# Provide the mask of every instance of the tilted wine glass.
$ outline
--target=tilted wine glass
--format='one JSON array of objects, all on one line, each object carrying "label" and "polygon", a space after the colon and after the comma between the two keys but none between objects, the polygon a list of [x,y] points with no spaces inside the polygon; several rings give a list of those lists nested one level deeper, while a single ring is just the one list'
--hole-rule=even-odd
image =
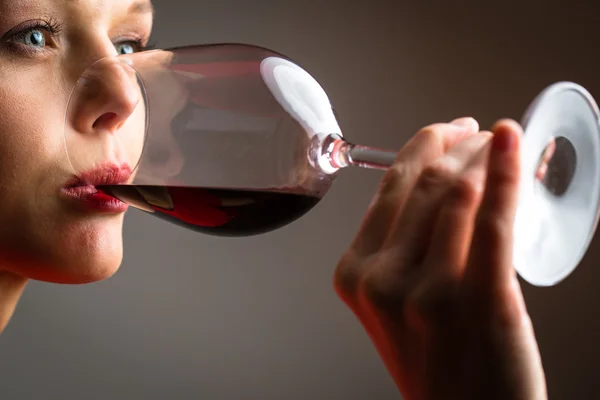
[{"label": "tilted wine glass", "polygon": [[[85,178],[93,168],[114,171],[102,181],[88,182],[122,201],[151,214],[207,234],[237,236],[264,233],[290,223],[310,210],[327,192],[342,168],[355,166],[385,170],[394,161],[396,153],[353,144],[345,139],[327,94],[316,80],[294,61],[276,52],[256,46],[236,44],[214,44],[155,50],[100,59],[83,73],[72,91],[65,119],[65,145],[74,173]],[[548,87],[533,101],[522,121],[525,130],[522,165],[523,169],[519,207],[515,223],[514,264],[521,276],[532,284],[546,286],[556,284],[572,272],[586,252],[597,225],[600,191],[600,154],[599,111],[592,97],[583,87],[571,82],[559,82]],[[82,124],[80,116],[86,107],[94,107],[93,123]],[[536,179],[541,156],[546,153],[545,179]],[[129,179],[119,180],[124,169]]]}]

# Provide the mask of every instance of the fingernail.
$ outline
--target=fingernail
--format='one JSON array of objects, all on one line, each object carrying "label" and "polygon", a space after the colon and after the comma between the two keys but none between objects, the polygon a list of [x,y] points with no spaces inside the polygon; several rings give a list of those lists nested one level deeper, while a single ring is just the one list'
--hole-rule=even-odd
[{"label": "fingernail", "polygon": [[479,136],[480,136],[488,140],[492,139],[493,137],[493,133],[489,131],[484,131],[486,130],[479,132]]},{"label": "fingernail", "polygon": [[472,126],[474,122],[473,118],[469,117],[462,117],[464,118],[459,118],[452,121],[451,124],[461,127],[468,127]]},{"label": "fingernail", "polygon": [[491,139],[492,141],[492,134],[488,132],[483,131],[478,134],[471,137],[470,140],[473,140],[476,144],[480,146],[484,146],[489,145],[490,141]]}]

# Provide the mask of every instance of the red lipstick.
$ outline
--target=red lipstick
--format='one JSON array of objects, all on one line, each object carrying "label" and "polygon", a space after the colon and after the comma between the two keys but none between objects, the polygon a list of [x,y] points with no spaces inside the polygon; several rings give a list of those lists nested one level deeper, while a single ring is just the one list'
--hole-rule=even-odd
[{"label": "red lipstick", "polygon": [[77,202],[88,210],[105,213],[121,213],[127,210],[128,205],[117,199],[104,193],[96,188],[99,186],[106,185],[116,185],[126,183],[131,175],[131,169],[128,165],[107,164],[86,172],[77,177],[71,178],[61,189],[62,195],[73,201]]}]

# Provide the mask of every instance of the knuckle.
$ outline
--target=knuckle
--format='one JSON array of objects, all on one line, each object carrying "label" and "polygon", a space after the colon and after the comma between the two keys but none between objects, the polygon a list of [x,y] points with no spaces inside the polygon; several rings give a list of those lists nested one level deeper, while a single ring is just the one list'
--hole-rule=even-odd
[{"label": "knuckle", "polygon": [[350,298],[355,297],[358,286],[362,276],[362,271],[364,268],[364,262],[359,259],[349,250],[339,261],[334,271],[333,281],[336,292],[343,298]]},{"label": "knuckle", "polygon": [[417,140],[424,142],[425,145],[443,145],[444,139],[443,131],[444,124],[431,124],[433,125],[426,126],[420,129],[417,133]]},{"label": "knuckle", "polygon": [[519,171],[511,171],[507,169],[503,171],[493,171],[490,177],[492,181],[497,185],[497,190],[501,190],[509,193],[514,191],[518,188],[520,180]]},{"label": "knuckle", "polygon": [[476,202],[482,195],[483,191],[482,185],[470,179],[463,177],[459,177],[454,181],[447,194],[448,203],[457,206],[470,206]]},{"label": "knuckle", "polygon": [[477,231],[488,244],[492,248],[498,245],[503,240],[510,237],[512,233],[513,223],[512,219],[510,219],[498,214],[486,212],[481,212],[477,218]]},{"label": "knuckle", "polygon": [[[388,169],[381,182],[379,192],[384,194],[390,191],[395,191],[400,186],[409,182],[420,173],[426,158],[419,160],[418,151],[404,156],[400,156]],[[445,146],[445,134],[448,124],[439,123],[426,126],[419,130],[413,139],[417,148],[431,149],[433,152],[428,150],[426,154],[442,154]],[[454,174],[456,167],[456,162],[451,162],[454,160],[445,160],[445,163],[439,162],[435,165],[431,167],[432,179],[448,177]],[[429,173],[425,172],[426,176]]]},{"label": "knuckle", "polygon": [[376,310],[385,314],[396,314],[402,310],[405,299],[405,294],[401,287],[395,283],[395,281],[387,278],[382,274],[370,273],[361,281],[360,290],[361,296]]},{"label": "knuckle", "polygon": [[520,180],[520,168],[509,168],[505,166],[501,165],[492,165],[488,172],[488,178],[495,188],[496,191],[507,190],[511,190],[518,187]]},{"label": "knuckle", "polygon": [[448,185],[455,177],[455,169],[453,164],[446,160],[434,162],[423,169],[417,183],[417,188],[427,191]]},{"label": "knuckle", "polygon": [[392,191],[395,191],[396,188],[406,182],[409,172],[408,168],[406,163],[401,162],[397,162],[392,165],[386,172],[381,182],[380,190],[379,190],[381,194],[386,194]]}]

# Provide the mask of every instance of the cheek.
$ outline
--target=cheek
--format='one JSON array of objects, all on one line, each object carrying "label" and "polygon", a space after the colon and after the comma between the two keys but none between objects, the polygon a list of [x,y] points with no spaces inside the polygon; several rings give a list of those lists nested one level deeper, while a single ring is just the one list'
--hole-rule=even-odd
[{"label": "cheek", "polygon": [[48,73],[48,69],[36,68],[27,68],[11,73],[8,69],[0,72],[0,134],[3,138],[0,142],[0,150],[3,157],[10,157],[12,170],[25,172],[34,170],[49,159],[54,159],[62,158],[63,162],[67,161],[63,143],[64,139],[63,128],[68,91],[64,90],[61,79]]},{"label": "cheek", "polygon": [[[20,88],[15,84],[12,88],[0,87],[0,139],[0,184],[5,189],[10,188],[15,194],[19,192],[14,186],[28,186],[39,185],[41,180],[50,180],[58,167],[60,172],[64,173],[67,169],[68,162],[62,139],[62,130],[60,101],[51,101],[43,96],[43,91],[36,94],[26,88]],[[12,192],[8,193],[4,190],[3,196],[11,196]]]},{"label": "cheek", "polygon": [[0,76],[0,165],[0,196],[5,211],[11,211],[24,205],[37,202],[39,197],[47,196],[46,191],[60,180],[65,179],[69,166],[64,145],[63,133],[64,105],[61,97],[54,91],[38,82],[37,86],[30,82],[21,82],[17,79],[8,80],[12,85],[6,84],[8,78]]},{"label": "cheek", "polygon": [[56,90],[61,85],[49,79],[34,79],[26,74],[15,74],[12,78],[0,67],[0,205],[0,262],[33,279],[55,282],[72,283],[82,283],[100,280],[112,275],[120,265],[122,254],[122,216],[101,217],[78,214],[62,203],[58,195],[60,188],[73,173],[66,154],[63,129],[67,95]]}]

